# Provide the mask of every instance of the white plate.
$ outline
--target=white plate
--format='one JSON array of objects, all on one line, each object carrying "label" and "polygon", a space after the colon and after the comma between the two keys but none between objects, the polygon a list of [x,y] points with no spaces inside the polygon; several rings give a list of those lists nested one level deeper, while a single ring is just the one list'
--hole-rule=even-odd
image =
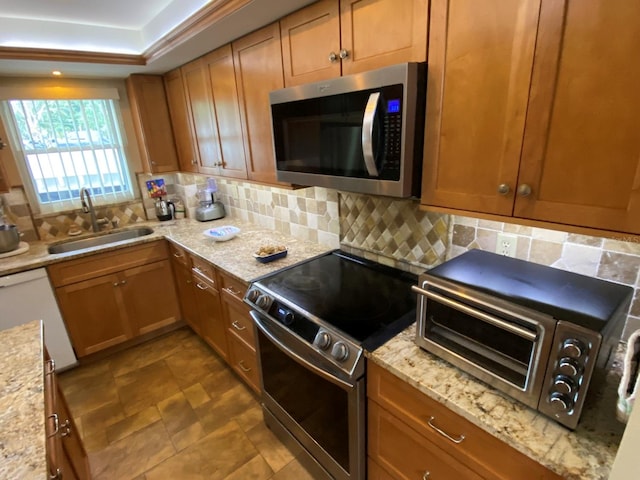
[{"label": "white plate", "polygon": [[229,240],[233,238],[240,232],[239,228],[232,226],[223,226],[215,228],[204,230],[203,234],[214,239],[216,241],[225,241]]}]

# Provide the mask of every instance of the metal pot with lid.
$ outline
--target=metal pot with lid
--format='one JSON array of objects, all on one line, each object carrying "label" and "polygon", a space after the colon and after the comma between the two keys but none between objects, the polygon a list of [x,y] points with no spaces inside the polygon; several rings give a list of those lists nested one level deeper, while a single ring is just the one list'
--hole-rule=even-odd
[{"label": "metal pot with lid", "polygon": [[21,233],[20,234],[16,225],[10,224],[4,224],[0,226],[0,253],[8,252],[14,250],[19,246]]}]

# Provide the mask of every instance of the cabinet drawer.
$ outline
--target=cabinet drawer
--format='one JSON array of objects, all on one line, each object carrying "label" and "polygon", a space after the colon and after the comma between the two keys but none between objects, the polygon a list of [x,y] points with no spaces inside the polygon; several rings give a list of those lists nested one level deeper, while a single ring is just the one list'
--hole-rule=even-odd
[{"label": "cabinet drawer", "polygon": [[227,327],[230,332],[240,338],[255,351],[255,340],[254,325],[249,313],[249,306],[241,305],[224,300],[225,302]]},{"label": "cabinet drawer", "polygon": [[230,299],[235,300],[239,302],[244,305],[243,299],[247,289],[247,285],[246,283],[218,270],[219,278],[219,282],[221,286],[222,292],[226,299]]},{"label": "cabinet drawer", "polygon": [[368,403],[369,453],[372,459],[387,470],[393,478],[408,480],[427,478],[431,480],[447,480],[451,479],[470,480],[483,480],[478,475],[436,446],[407,425],[373,402]]},{"label": "cabinet drawer", "polygon": [[[548,479],[560,479],[560,477],[528,457],[522,454],[416,389],[374,363],[368,362],[368,384],[367,391],[368,397],[400,419],[436,445],[442,445],[449,454],[465,464],[484,477],[502,479],[525,478]],[[456,439],[464,435],[464,440],[459,443],[455,443],[436,431],[436,427]]]},{"label": "cabinet drawer", "polygon": [[123,248],[105,253],[101,253],[52,265],[48,267],[49,276],[54,286],[58,287],[109,274],[129,268],[165,259],[169,256],[165,239],[154,242]]},{"label": "cabinet drawer", "polygon": [[256,353],[243,342],[234,336],[230,334],[228,341],[230,357],[229,359],[231,367],[243,378],[252,389],[258,393],[260,392],[260,383],[259,376]]},{"label": "cabinet drawer", "polygon": [[187,267],[187,268],[191,268],[191,258],[185,249],[180,246],[173,243],[169,242],[169,251],[171,256],[174,261],[183,265]]},{"label": "cabinet drawer", "polygon": [[216,282],[212,280],[206,276],[201,274],[199,270],[195,270],[195,268],[192,268],[192,274],[193,282],[196,289],[203,290],[212,290],[218,293]]},{"label": "cabinet drawer", "polygon": [[367,476],[368,480],[394,480],[394,478],[369,457],[368,459],[367,468],[368,469]]},{"label": "cabinet drawer", "polygon": [[211,264],[205,260],[199,257],[192,255],[191,257],[192,271],[197,274],[207,279],[208,283],[218,289],[215,272],[215,267]]}]

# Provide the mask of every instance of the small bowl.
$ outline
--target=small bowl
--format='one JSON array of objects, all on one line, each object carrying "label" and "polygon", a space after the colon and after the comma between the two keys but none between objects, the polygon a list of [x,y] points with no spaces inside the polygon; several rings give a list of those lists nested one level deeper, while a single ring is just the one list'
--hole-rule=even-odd
[{"label": "small bowl", "polygon": [[287,249],[268,255],[259,255],[254,253],[253,255],[256,260],[261,263],[267,263],[283,258],[287,256],[288,250]]},{"label": "small bowl", "polygon": [[223,226],[215,228],[204,230],[203,234],[214,239],[216,241],[225,241],[229,240],[233,238],[240,232],[239,228],[232,226]]}]

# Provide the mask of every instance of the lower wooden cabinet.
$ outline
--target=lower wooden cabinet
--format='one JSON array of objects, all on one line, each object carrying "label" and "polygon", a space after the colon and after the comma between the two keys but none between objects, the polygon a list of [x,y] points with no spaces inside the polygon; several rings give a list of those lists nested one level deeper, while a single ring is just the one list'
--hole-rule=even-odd
[{"label": "lower wooden cabinet", "polygon": [[377,365],[369,361],[367,378],[368,414],[368,450],[371,479],[414,479],[427,478],[431,480],[444,479],[559,480],[559,476],[468,421]]},{"label": "lower wooden cabinet", "polygon": [[58,383],[53,362],[47,356],[45,364],[45,415],[47,438],[47,461],[50,478],[54,479],[77,480],[91,479],[88,458],[77,429]]},{"label": "lower wooden cabinet", "polygon": [[198,316],[197,323],[199,324],[200,336],[224,359],[228,361],[229,355],[226,337],[226,331],[220,301],[220,294],[216,286],[215,282],[194,270],[193,273],[193,280],[195,287],[195,298],[198,311]]},{"label": "lower wooden cabinet", "polygon": [[178,322],[180,313],[166,242],[162,241],[124,248],[116,251],[93,255],[52,265],[48,269],[68,332],[77,356],[82,357]]}]

